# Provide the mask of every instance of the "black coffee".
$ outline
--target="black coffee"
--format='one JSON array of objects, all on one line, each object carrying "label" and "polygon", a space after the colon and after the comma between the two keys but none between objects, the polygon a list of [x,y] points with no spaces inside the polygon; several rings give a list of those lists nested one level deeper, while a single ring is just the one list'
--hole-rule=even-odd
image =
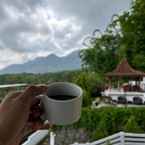
[{"label": "black coffee", "polygon": [[64,95],[56,95],[52,96],[47,96],[50,98],[57,100],[70,100],[76,98],[76,96]]}]

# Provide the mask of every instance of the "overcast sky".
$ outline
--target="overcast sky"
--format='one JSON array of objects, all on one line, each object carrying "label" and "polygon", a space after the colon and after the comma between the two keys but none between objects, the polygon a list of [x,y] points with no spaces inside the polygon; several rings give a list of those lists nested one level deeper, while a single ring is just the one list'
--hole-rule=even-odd
[{"label": "overcast sky", "polygon": [[6,67],[8,65],[16,63],[22,63],[40,56],[45,56],[51,53],[61,56],[66,54],[74,50],[82,49],[82,41],[85,36],[91,34],[93,30],[97,28],[103,31],[107,25],[110,21],[112,15],[117,14],[121,12],[130,8],[130,0],[0,0],[0,55],[1,53],[0,62],[0,68]]}]

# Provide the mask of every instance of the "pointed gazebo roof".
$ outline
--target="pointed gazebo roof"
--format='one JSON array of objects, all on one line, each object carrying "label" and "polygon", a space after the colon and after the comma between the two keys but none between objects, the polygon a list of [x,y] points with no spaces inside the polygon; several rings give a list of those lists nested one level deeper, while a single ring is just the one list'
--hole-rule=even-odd
[{"label": "pointed gazebo roof", "polygon": [[122,60],[113,71],[106,74],[107,77],[114,77],[112,76],[121,77],[127,76],[130,77],[141,77],[145,76],[145,73],[134,69],[130,66],[126,58],[122,59]]}]

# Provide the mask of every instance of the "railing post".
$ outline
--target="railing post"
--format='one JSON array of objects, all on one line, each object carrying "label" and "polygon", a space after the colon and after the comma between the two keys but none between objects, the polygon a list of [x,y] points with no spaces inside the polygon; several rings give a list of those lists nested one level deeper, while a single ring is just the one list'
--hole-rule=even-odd
[{"label": "railing post", "polygon": [[55,136],[56,136],[54,132],[50,132],[50,145],[55,145]]},{"label": "railing post", "polygon": [[124,141],[125,133],[124,132],[120,132],[120,135],[121,145],[125,145],[125,139]]}]

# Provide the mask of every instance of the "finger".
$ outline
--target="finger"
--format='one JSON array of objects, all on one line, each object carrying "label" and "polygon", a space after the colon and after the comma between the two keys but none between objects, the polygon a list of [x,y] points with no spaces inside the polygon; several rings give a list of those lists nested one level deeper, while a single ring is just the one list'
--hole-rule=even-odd
[{"label": "finger", "polygon": [[20,100],[24,102],[25,103],[31,103],[31,102],[36,95],[37,97],[38,92],[39,94],[37,87],[35,86],[29,86],[29,87],[24,90],[24,91],[20,96]]},{"label": "finger", "polygon": [[48,124],[43,124],[41,128],[42,129],[47,129],[52,128],[52,125],[51,125],[47,123]]},{"label": "finger", "polygon": [[45,85],[37,85],[37,95],[33,98],[32,105],[34,101],[35,102],[39,100],[39,102],[40,102],[42,95],[46,95],[47,93],[48,87]]},{"label": "finger", "polygon": [[40,103],[40,98],[35,97],[33,100],[31,105],[33,106],[34,105],[39,105]]},{"label": "finger", "polygon": [[37,85],[38,89],[40,92],[40,94],[47,94],[48,88],[48,86],[46,85]]},{"label": "finger", "polygon": [[37,96],[41,94],[46,94],[47,90],[47,87],[43,85],[44,86],[30,86],[27,88],[25,90],[20,96],[21,96],[20,99],[24,102],[26,103],[31,104],[32,102],[36,97]]}]

